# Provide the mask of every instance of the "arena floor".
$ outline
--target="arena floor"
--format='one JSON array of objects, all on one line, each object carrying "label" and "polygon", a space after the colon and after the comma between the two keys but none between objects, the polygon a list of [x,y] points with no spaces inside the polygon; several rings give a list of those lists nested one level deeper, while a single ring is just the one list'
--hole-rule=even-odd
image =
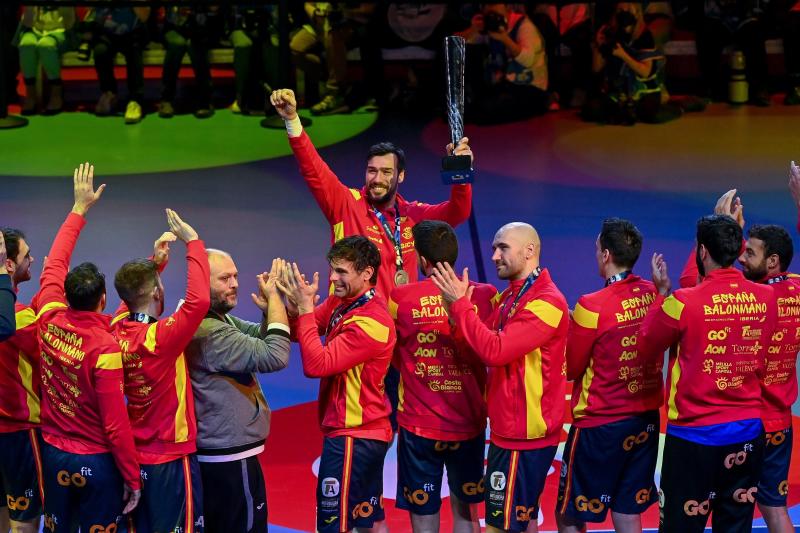
[{"label": "arena floor", "polygon": [[[646,237],[638,274],[648,275],[647,260],[654,250],[665,254],[675,284],[692,242],[695,219],[711,211],[717,197],[728,188],[739,188],[748,222],[784,224],[796,236],[797,212],[786,187],[789,160],[800,157],[799,109],[774,105],[769,109],[718,107],[668,124],[627,128],[583,124],[567,111],[505,126],[466,128],[476,157],[475,211],[488,281],[498,283],[488,258],[492,236],[499,226],[514,219],[532,223],[543,237],[543,261],[572,306],[580,295],[601,287],[594,260],[594,242],[603,217],[618,216],[634,220]],[[125,127],[120,119],[98,119],[85,113],[34,118],[27,129],[0,131],[0,223],[24,229],[39,266],[61,221],[71,206],[72,167],[85,160],[95,163],[97,176],[109,185],[100,204],[93,209],[73,261],[94,260],[109,277],[126,259],[149,254],[154,239],[167,228],[163,208],[172,207],[194,226],[208,245],[230,251],[238,265],[242,284],[237,315],[254,320],[259,315],[248,296],[256,276],[276,255],[298,261],[304,270],[326,272],[325,258],[330,230],[299,175],[282,131],[260,129],[258,119],[231,115],[224,110],[205,122],[184,115],[167,122],[151,114],[140,125]],[[271,434],[264,457],[267,471],[271,532],[313,531],[315,467],[322,446],[315,415],[317,383],[303,377],[296,349],[288,370],[263,377],[262,384],[274,411]],[[361,186],[366,148],[379,140],[392,140],[407,150],[408,176],[400,189],[405,198],[437,202],[449,194],[438,178],[439,161],[448,138],[447,126],[441,120],[357,113],[316,119],[308,131],[326,160],[347,185]],[[395,449],[387,456],[384,478],[388,520],[392,531],[410,531],[406,514],[395,510]],[[170,303],[176,303],[185,286],[185,269],[179,244],[164,278]],[[541,531],[552,531],[559,453],[542,500]],[[800,470],[795,466],[790,477],[790,511],[796,524],[800,524]],[[466,224],[457,230],[462,244],[461,263],[476,272]],[[27,301],[37,289],[32,282],[21,289],[20,300]],[[646,513],[646,527],[657,527],[657,508]],[[442,531],[449,531],[449,512],[444,505]],[[117,306],[117,296],[109,293],[109,307]],[[610,522],[590,531],[610,530]]]}]

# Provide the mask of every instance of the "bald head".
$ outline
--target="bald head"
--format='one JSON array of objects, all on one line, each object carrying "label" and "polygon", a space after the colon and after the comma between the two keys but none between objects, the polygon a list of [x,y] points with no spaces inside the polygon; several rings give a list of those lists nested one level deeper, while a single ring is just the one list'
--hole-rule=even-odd
[{"label": "bald head", "polygon": [[497,232],[494,238],[492,259],[496,266],[498,277],[502,279],[515,280],[527,277],[539,264],[539,259],[541,248],[541,243],[538,233],[533,226],[522,222],[512,222],[501,227]]}]

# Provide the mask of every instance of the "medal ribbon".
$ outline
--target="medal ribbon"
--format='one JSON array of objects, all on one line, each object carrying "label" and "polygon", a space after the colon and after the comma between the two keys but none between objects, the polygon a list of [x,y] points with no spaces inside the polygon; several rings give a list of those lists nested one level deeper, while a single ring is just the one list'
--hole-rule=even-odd
[{"label": "medal ribbon", "polygon": [[395,265],[396,263],[396,270],[403,270],[403,263],[401,245],[401,234],[400,211],[398,206],[395,206],[395,229],[393,233],[387,220],[383,213],[382,213],[374,207],[372,207],[372,211],[382,226],[387,236],[394,245],[396,256]]},{"label": "medal ribbon", "polygon": [[526,279],[516,296],[507,314],[504,314],[506,306],[511,295],[507,296],[501,305],[498,321],[497,331],[502,332],[504,325],[504,318],[506,319],[514,312],[519,301],[526,291],[531,287],[541,274],[541,267],[537,267]]},{"label": "medal ribbon", "polygon": [[331,316],[325,335],[327,336],[339,323],[345,314],[366,304],[374,297],[376,289],[372,288],[362,295],[356,300],[349,305],[341,304],[336,308]]},{"label": "medal ribbon", "polygon": [[769,285],[770,285],[784,281],[788,279],[788,276],[784,274],[770,278],[765,282]]},{"label": "medal ribbon", "polygon": [[606,279],[605,284],[606,288],[607,287],[612,284],[625,279],[631,275],[631,271],[624,271],[610,277]]}]

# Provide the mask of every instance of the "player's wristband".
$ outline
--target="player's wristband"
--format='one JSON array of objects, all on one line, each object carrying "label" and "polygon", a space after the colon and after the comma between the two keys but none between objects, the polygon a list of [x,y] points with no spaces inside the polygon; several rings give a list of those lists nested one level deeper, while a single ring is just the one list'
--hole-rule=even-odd
[{"label": "player's wristband", "polygon": [[299,116],[297,116],[293,119],[284,121],[288,136],[291,137],[298,137],[302,134],[303,128]]}]

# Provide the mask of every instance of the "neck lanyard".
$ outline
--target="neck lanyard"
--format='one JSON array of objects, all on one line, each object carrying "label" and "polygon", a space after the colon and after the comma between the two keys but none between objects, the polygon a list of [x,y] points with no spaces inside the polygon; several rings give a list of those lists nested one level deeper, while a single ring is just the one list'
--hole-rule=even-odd
[{"label": "neck lanyard", "polygon": [[146,324],[151,323],[157,322],[157,320],[150,316],[145,313],[135,313],[131,312],[129,315],[129,320]]},{"label": "neck lanyard", "polygon": [[395,205],[395,229],[393,233],[387,220],[383,213],[382,213],[374,207],[371,208],[374,214],[382,226],[387,236],[394,245],[396,255],[395,262],[398,271],[403,269],[403,263],[401,245],[401,232],[400,213],[399,206]]},{"label": "neck lanyard", "polygon": [[770,285],[784,281],[788,279],[788,275],[783,274],[768,279],[766,282],[769,286]]},{"label": "neck lanyard", "polygon": [[343,303],[336,308],[331,316],[325,335],[327,336],[339,323],[345,314],[366,304],[375,296],[375,288],[369,290],[358,298],[358,299],[346,306]]},{"label": "neck lanyard", "polygon": [[541,273],[541,268],[537,267],[526,279],[516,296],[506,316],[505,309],[511,294],[507,297],[501,305],[499,314],[497,331],[502,332],[504,325],[504,316],[506,318],[514,312],[519,301],[524,294],[533,284],[537,280]]},{"label": "neck lanyard", "polygon": [[605,286],[607,287],[617,282],[625,279],[631,275],[631,271],[624,271],[610,277],[605,280]]}]

